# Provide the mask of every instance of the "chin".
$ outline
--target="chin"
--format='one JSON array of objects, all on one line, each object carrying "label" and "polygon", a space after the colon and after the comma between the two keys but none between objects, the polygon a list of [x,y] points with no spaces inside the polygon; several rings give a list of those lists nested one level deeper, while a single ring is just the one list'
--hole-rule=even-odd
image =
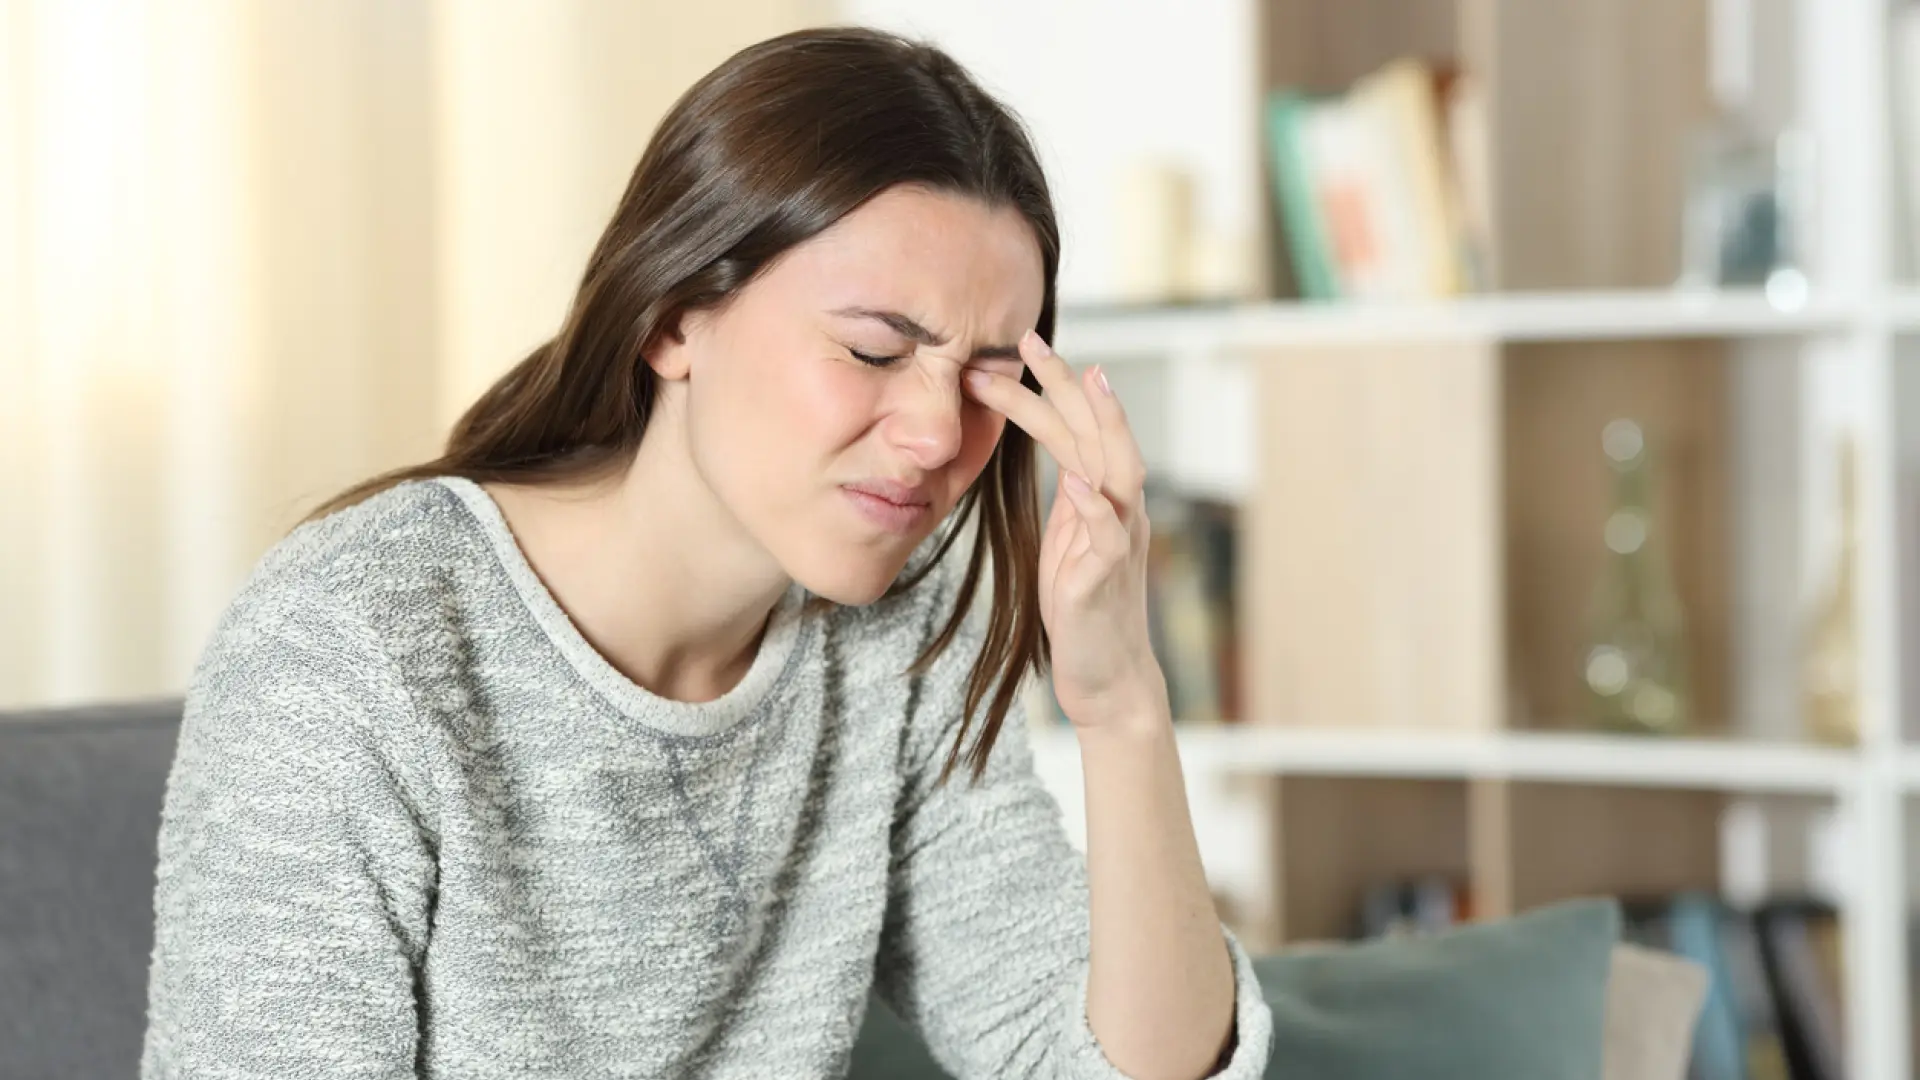
[{"label": "chin", "polygon": [[911,550],[895,555],[854,549],[851,556],[845,548],[836,551],[815,553],[788,566],[788,574],[812,594],[845,606],[865,606],[880,599],[905,568]]}]

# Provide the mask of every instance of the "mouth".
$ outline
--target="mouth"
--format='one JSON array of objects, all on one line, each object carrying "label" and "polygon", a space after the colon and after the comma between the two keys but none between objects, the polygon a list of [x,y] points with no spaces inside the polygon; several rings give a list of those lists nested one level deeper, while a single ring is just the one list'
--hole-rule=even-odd
[{"label": "mouth", "polygon": [[842,490],[856,510],[871,524],[888,533],[905,534],[914,532],[931,519],[933,513],[932,498],[925,488],[910,486],[882,480],[842,484]]}]

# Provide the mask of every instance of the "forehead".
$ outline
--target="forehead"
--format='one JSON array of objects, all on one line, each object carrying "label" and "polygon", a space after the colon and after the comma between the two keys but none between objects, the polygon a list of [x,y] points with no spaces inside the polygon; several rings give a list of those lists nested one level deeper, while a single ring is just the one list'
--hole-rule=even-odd
[{"label": "forehead", "polygon": [[1043,298],[1043,270],[1038,242],[1025,218],[1011,207],[991,207],[975,198],[901,187],[881,194],[796,248],[768,275],[781,277],[787,291],[826,310],[852,305],[898,310],[945,332],[1018,332],[1037,321]]}]

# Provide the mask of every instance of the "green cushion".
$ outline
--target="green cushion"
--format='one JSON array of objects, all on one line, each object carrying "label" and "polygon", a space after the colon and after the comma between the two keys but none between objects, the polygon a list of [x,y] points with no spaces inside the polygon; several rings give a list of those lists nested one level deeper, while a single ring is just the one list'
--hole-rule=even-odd
[{"label": "green cushion", "polygon": [[1612,900],[1578,900],[1549,906],[1509,919],[1471,925],[1434,936],[1295,950],[1255,960],[1255,966],[1274,1016],[1274,1049],[1267,1077],[1312,1077],[1316,1080],[1362,1080],[1417,1076],[1425,1080],[1600,1080],[1606,992],[1611,950],[1619,937],[1620,911]]},{"label": "green cushion", "polygon": [[[1612,900],[1580,900],[1544,907],[1510,919],[1472,925],[1434,936],[1304,948],[1254,960],[1274,1019],[1274,1050],[1266,1076],[1291,1080],[1383,1080],[1406,1077],[1443,1080],[1600,1080],[1606,989],[1611,950],[1619,937],[1620,911]],[[944,1078],[912,1032],[876,1000],[870,1009],[853,1054],[851,1080]]]}]

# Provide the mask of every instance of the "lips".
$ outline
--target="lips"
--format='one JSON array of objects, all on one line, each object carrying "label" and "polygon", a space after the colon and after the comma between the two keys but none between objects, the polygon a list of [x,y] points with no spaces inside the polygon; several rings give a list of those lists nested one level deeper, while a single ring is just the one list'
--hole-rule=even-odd
[{"label": "lips", "polygon": [[856,482],[844,485],[847,490],[887,502],[901,508],[930,507],[932,502],[930,494],[924,486],[911,486],[888,480],[880,479]]},{"label": "lips", "polygon": [[926,489],[884,480],[872,480],[843,485],[842,489],[855,510],[871,525],[884,532],[909,535],[923,528],[932,515],[932,500]]}]

